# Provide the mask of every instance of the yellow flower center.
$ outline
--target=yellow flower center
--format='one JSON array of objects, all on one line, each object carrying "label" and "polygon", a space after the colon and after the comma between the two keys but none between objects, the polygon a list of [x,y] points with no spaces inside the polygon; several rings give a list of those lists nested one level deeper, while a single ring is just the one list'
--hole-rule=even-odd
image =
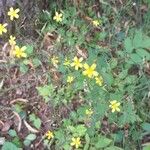
[{"label": "yellow flower center", "polygon": [[53,132],[49,131],[44,135],[47,137],[48,141],[49,140],[54,137]]},{"label": "yellow flower center", "polygon": [[68,84],[69,83],[73,82],[74,78],[73,76],[68,76],[67,79]]},{"label": "yellow flower center", "polygon": [[90,109],[86,109],[86,115],[90,116],[94,113],[93,112],[91,108]]},{"label": "yellow flower center", "polygon": [[16,8],[18,9],[15,9],[12,7],[9,9],[8,16],[10,16],[10,20],[12,20],[13,22],[14,18],[18,19],[19,17],[18,12],[19,14],[20,9]]},{"label": "yellow flower center", "polygon": [[92,64],[90,67],[89,65],[85,63],[84,65],[85,71],[83,71],[83,75],[85,75],[89,77],[90,78],[95,77],[93,76],[98,76],[98,72],[96,70],[95,72],[96,66],[96,64]]},{"label": "yellow flower center", "polygon": [[18,58],[20,58],[25,57],[23,58],[27,57],[27,54],[23,51],[25,51],[26,47],[24,46],[20,48],[19,46],[15,46],[15,49],[13,51],[13,55]]},{"label": "yellow flower center", "polygon": [[79,147],[81,144],[80,138],[79,137],[75,138],[73,137],[72,139],[71,146],[75,146],[76,149],[79,148]]},{"label": "yellow flower center", "polygon": [[100,22],[97,20],[93,20],[92,22],[95,27],[96,25],[96,27],[100,25]]},{"label": "yellow flower center", "polygon": [[116,101],[116,100],[112,100],[114,101],[111,101],[109,106],[112,110],[112,112],[118,111],[119,113],[120,111],[120,107],[119,109],[120,104],[121,103]]},{"label": "yellow flower center", "polygon": [[72,64],[71,62],[71,66],[76,68],[74,69],[77,70],[80,68],[82,68],[82,66],[83,66],[81,62],[83,61],[83,60],[82,56],[81,58],[74,57],[73,62]]},{"label": "yellow flower center", "polygon": [[54,18],[53,16],[53,20],[56,20],[56,22],[61,22],[62,20],[62,15],[63,17],[62,13],[58,14],[60,13],[56,12]]}]

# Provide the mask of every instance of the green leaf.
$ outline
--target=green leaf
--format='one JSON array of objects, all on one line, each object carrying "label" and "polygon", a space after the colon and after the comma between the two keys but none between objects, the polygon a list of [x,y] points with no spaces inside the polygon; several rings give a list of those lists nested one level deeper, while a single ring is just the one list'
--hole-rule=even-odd
[{"label": "green leaf", "polygon": [[145,146],[144,145],[143,150],[150,150],[150,144],[149,144]]},{"label": "green leaf", "polygon": [[58,139],[59,143],[59,144],[63,144],[65,141],[65,136],[64,131],[60,129],[61,130],[55,131],[55,138]]},{"label": "green leaf", "polygon": [[11,141],[18,147],[22,147],[22,143],[21,138],[20,140],[18,136],[16,137]]},{"label": "green leaf", "polygon": [[104,72],[106,73],[102,73],[102,75],[104,79],[105,82],[110,86],[113,84],[114,80],[113,76],[110,72],[108,73]]},{"label": "green leaf", "polygon": [[2,150],[19,150],[19,148],[11,142],[5,142],[3,146],[2,145]]},{"label": "green leaf", "polygon": [[78,136],[84,136],[87,130],[85,126],[83,125],[79,125],[76,127],[76,131],[78,134]]},{"label": "green leaf", "polygon": [[123,150],[123,149],[115,146],[112,146],[105,148],[105,150]]},{"label": "green leaf", "polygon": [[19,70],[20,68],[20,72],[25,73],[23,74],[27,73],[29,68],[28,67],[28,66],[22,63],[21,62],[20,66]]},{"label": "green leaf", "polygon": [[27,46],[26,51],[27,55],[30,56],[33,52],[33,45],[27,45],[26,48]]},{"label": "green leaf", "polygon": [[40,117],[39,119],[36,115],[35,117],[35,114],[31,113],[33,114],[29,115],[30,122],[31,121],[32,121],[34,126],[39,129],[41,126],[41,122]]},{"label": "green leaf", "polygon": [[143,38],[143,34],[141,30],[137,31],[136,31],[133,41],[134,48],[138,48],[142,47]]},{"label": "green leaf", "polygon": [[133,105],[130,101],[125,103],[124,102],[123,109],[124,110],[123,113],[119,118],[118,124],[121,125],[125,125],[127,123],[133,123],[138,120],[138,116],[136,114],[134,110],[134,106]]},{"label": "green leaf", "polygon": [[88,150],[90,145],[90,138],[88,134],[85,135],[85,140],[86,142],[84,148],[84,150]]},{"label": "green leaf", "polygon": [[43,96],[49,96],[50,94],[51,93],[52,93],[54,89],[52,85],[46,85],[42,87],[39,87],[37,88],[40,95]]},{"label": "green leaf", "polygon": [[150,60],[150,52],[146,51],[148,50],[142,49],[137,49],[136,52],[141,58],[147,58],[145,59]]},{"label": "green leaf", "polygon": [[31,141],[35,140],[36,139],[36,135],[34,134],[31,134],[27,135],[28,136],[24,139]]},{"label": "green leaf", "polygon": [[23,140],[25,141],[23,142],[25,146],[29,146],[31,143],[31,141],[26,139],[27,140]]},{"label": "green leaf", "polygon": [[143,60],[138,54],[134,53],[132,54],[130,54],[130,56],[131,60],[135,63],[141,63]]},{"label": "green leaf", "polygon": [[116,67],[117,67],[118,61],[117,63],[117,59],[113,58],[110,62],[110,66],[112,70],[113,69]]},{"label": "green leaf", "polygon": [[16,131],[11,129],[8,131],[8,134],[12,137],[16,137],[17,135]]},{"label": "green leaf", "polygon": [[122,70],[122,71],[119,75],[119,77],[120,79],[124,79],[128,74],[128,69],[124,70],[126,69]]},{"label": "green leaf", "polygon": [[140,44],[142,44],[142,48],[149,49],[150,47],[150,37],[146,37],[145,35],[143,42]]},{"label": "green leaf", "polygon": [[131,38],[129,37],[125,39],[124,44],[126,51],[126,52],[131,53],[132,52],[134,47],[133,47]]},{"label": "green leaf", "polygon": [[109,146],[112,141],[112,140],[105,137],[101,137],[97,140],[99,141],[95,144],[95,146],[97,149],[100,148],[104,148],[108,146]]},{"label": "green leaf", "polygon": [[40,129],[41,125],[41,120],[38,118],[34,120],[34,126],[38,129]]},{"label": "green leaf", "polygon": [[150,132],[150,123],[146,123],[146,122],[142,124],[142,129],[148,132]]},{"label": "green leaf", "polygon": [[37,67],[41,65],[41,61],[37,58],[33,58],[35,59],[32,59],[33,64],[36,68]]}]

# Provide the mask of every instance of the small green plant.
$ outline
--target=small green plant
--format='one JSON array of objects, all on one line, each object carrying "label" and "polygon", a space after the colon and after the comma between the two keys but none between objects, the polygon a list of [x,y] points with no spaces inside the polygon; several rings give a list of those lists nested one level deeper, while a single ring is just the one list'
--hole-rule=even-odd
[{"label": "small green plant", "polygon": [[[150,143],[142,143],[142,139],[150,135],[150,114],[149,110],[150,84],[149,76],[150,48],[150,37],[141,29],[137,29],[135,26],[138,14],[132,16],[132,14],[143,9],[149,8],[149,1],[145,0],[141,9],[136,3],[119,1],[106,2],[102,1],[96,2],[92,0],[89,2],[73,1],[71,6],[65,0],[63,8],[55,2],[51,2],[47,7],[52,8],[40,12],[39,18],[36,20],[37,30],[40,36],[37,42],[41,43],[41,38],[44,38],[42,44],[22,42],[19,39],[19,35],[9,34],[8,23],[0,23],[0,36],[3,36],[8,42],[9,51],[8,55],[9,59],[6,59],[6,70],[12,66],[16,69],[12,74],[6,73],[11,79],[4,81],[5,77],[0,83],[0,89],[12,96],[10,104],[10,111],[13,115],[9,118],[17,121],[14,126],[10,124],[10,128],[4,135],[6,139],[2,146],[2,150],[15,150],[23,148],[32,148],[33,144],[37,148],[60,150],[71,150],[75,149],[84,150],[128,150],[137,149],[150,150]],[[11,7],[7,13],[11,26],[16,25],[15,19],[19,19],[20,9]],[[22,83],[24,86],[12,88],[13,82],[18,84],[21,79],[26,79],[30,82]],[[24,134],[20,134],[21,130],[25,128],[28,132]],[[10,81],[10,89],[3,89],[3,85],[7,87]],[[34,92],[29,95],[25,94],[31,89]],[[0,120],[0,125],[4,126],[3,120]],[[143,18],[144,22],[148,22],[148,19]],[[144,15],[148,18],[149,14]],[[103,11],[99,13],[98,9]],[[32,94],[34,99],[30,98]],[[16,80],[17,76],[20,79]],[[34,84],[31,83],[34,79]],[[16,124],[18,125],[17,131]]]}]

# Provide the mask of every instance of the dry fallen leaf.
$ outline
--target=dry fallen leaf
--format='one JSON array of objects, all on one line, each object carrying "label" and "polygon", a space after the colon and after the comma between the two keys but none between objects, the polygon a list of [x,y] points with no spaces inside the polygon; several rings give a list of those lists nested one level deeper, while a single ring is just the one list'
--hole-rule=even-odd
[{"label": "dry fallen leaf", "polygon": [[12,104],[13,104],[17,102],[24,102],[25,103],[30,102],[28,100],[20,98],[13,100],[9,103]]},{"label": "dry fallen leaf", "polygon": [[27,120],[23,120],[24,123],[28,130],[33,133],[38,133],[39,131],[30,126],[26,121]]},{"label": "dry fallen leaf", "polygon": [[[19,133],[21,129],[22,121],[20,117],[19,114],[13,111],[14,114],[17,117],[17,121],[15,121],[15,124],[17,122],[18,126],[17,130],[18,130]],[[18,122],[17,121],[18,121]]]},{"label": "dry fallen leaf", "polygon": [[12,124],[12,122],[8,121],[6,122],[5,122],[3,127],[1,131],[3,132],[7,132],[10,128]]}]

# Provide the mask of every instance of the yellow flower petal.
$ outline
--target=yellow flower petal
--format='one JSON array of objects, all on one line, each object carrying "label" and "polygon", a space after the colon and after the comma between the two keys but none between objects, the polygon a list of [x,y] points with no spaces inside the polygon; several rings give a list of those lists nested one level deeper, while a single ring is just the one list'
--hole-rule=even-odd
[{"label": "yellow flower petal", "polygon": [[12,22],[15,18],[18,19],[19,17],[18,12],[20,11],[19,8],[15,9],[12,7],[11,7],[8,12],[9,13],[7,13],[9,17],[10,15],[10,20],[12,20]]}]

